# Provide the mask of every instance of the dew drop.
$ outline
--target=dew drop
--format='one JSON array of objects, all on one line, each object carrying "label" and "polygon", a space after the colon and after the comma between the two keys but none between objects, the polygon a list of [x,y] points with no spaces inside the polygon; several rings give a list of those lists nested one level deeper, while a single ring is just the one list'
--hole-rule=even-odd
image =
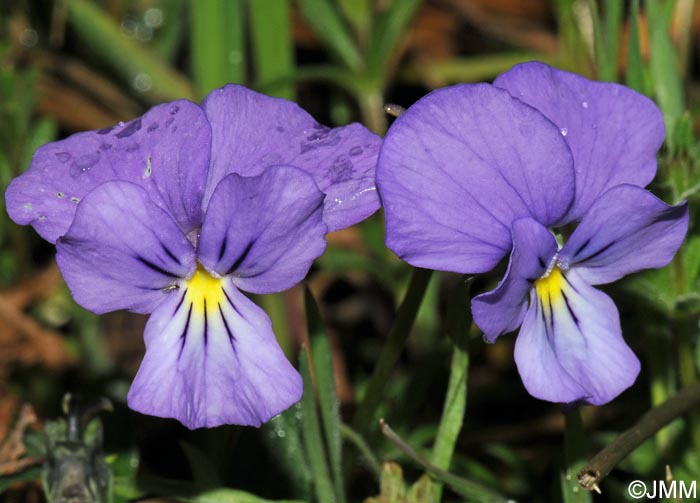
[{"label": "dew drop", "polygon": [[88,171],[96,164],[97,164],[101,157],[99,151],[88,153],[79,157],[72,163],[70,171],[71,176],[75,177],[83,173]]},{"label": "dew drop", "polygon": [[561,128],[560,133],[561,131],[562,136],[566,137],[568,133],[568,129],[566,128]]},{"label": "dew drop", "polygon": [[582,107],[586,109],[589,107],[589,103],[587,101],[583,101],[582,103]]},{"label": "dew drop", "polygon": [[39,215],[38,218],[38,220],[43,221],[47,218],[46,217],[45,215]]},{"label": "dew drop", "polygon": [[25,210],[31,210],[32,208],[32,204],[30,202],[26,202],[24,206]]},{"label": "dew drop", "polygon": [[144,175],[146,177],[150,177],[152,173],[152,167],[151,158],[149,155],[147,158],[147,166]]},{"label": "dew drop", "polygon": [[70,201],[77,204],[78,202],[79,204],[80,199],[76,197],[72,197],[71,196]]},{"label": "dew drop", "polygon": [[58,191],[56,195],[57,197],[58,198],[62,198],[64,197],[64,193],[59,191],[59,193]]},{"label": "dew drop", "polygon": [[123,121],[119,121],[118,125],[119,127],[123,127],[125,123]]},{"label": "dew drop", "polygon": [[281,429],[276,432],[278,437],[280,438],[284,438],[286,436],[286,432],[283,430]]},{"label": "dew drop", "polygon": [[176,105],[172,105],[169,110],[171,115],[174,115],[178,113],[180,108]]}]

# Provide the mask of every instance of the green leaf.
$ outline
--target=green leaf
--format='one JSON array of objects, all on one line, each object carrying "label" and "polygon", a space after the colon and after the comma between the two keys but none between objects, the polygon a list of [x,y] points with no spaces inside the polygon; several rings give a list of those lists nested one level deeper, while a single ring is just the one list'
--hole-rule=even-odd
[{"label": "green leaf", "polygon": [[328,468],[321,430],[315,402],[310,363],[306,349],[302,348],[299,358],[300,370],[304,384],[303,396],[301,401],[302,411],[302,426],[304,443],[312,474],[318,502],[336,503],[336,497]]},{"label": "green leaf", "polygon": [[263,437],[276,466],[290,478],[290,494],[305,499],[309,499],[311,492],[312,476],[307,457],[304,451],[302,440],[301,404],[296,404],[267,423],[262,427],[268,432]]},{"label": "green leaf", "polygon": [[403,503],[405,495],[405,487],[403,479],[403,474],[401,466],[396,463],[390,462],[385,462],[382,466],[380,484],[380,496],[388,503]]},{"label": "green leaf", "polygon": [[[407,503],[437,503],[438,499],[435,498],[433,487],[433,483],[430,478],[430,477],[425,474],[419,478],[417,482],[413,484],[409,490],[406,499]],[[475,501],[470,499],[469,501]]]},{"label": "green leaf", "polygon": [[213,89],[228,83],[245,83],[246,70],[245,51],[245,6],[243,0],[190,0],[190,48],[192,72],[200,94],[203,96]]},{"label": "green leaf", "polygon": [[299,6],[303,17],[308,24],[319,37],[323,43],[344,66],[353,70],[359,70],[362,66],[362,58],[349,31],[334,4],[329,0],[299,0]]},{"label": "green leaf", "polygon": [[225,488],[219,488],[202,493],[194,497],[186,498],[177,498],[180,500],[189,503],[306,503],[298,500],[270,500],[261,498],[253,494],[243,491]]},{"label": "green leaf", "polygon": [[313,365],[319,399],[322,421],[337,501],[341,503],[345,501],[344,495],[342,463],[342,443],[340,429],[339,403],[337,399],[331,348],[319,310],[311,291],[305,286],[305,306]]},{"label": "green leaf", "polygon": [[143,96],[152,103],[181,98],[194,99],[195,93],[191,83],[181,74],[174,70],[145,46],[123,35],[117,23],[93,3],[86,0],[65,0],[68,11],[68,22],[82,40],[129,85],[133,86],[136,79],[141,76],[148,76],[152,84],[149,90],[143,92]]},{"label": "green leaf", "polygon": [[[291,30],[291,6],[289,0],[251,0],[248,4],[250,12],[251,26],[251,37],[254,67],[256,72],[256,81],[262,85],[277,81],[281,78],[291,75],[294,69],[294,48]],[[290,100],[294,100],[294,87],[290,83],[272,86],[266,85],[265,90],[269,94]]]}]

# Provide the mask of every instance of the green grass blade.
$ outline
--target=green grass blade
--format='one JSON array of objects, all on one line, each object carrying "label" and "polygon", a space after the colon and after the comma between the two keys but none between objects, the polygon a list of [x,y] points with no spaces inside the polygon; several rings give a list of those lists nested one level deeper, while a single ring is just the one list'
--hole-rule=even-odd
[{"label": "green grass blade", "polygon": [[329,342],[317,304],[310,290],[306,286],[305,291],[305,306],[313,365],[320,405],[321,415],[337,501],[341,503],[345,501],[344,495],[342,463],[342,442],[340,428],[339,402],[337,398],[331,350]]},{"label": "green grass blade", "polygon": [[319,37],[323,43],[345,67],[358,71],[362,66],[362,58],[353,38],[344,21],[334,4],[329,0],[298,0],[302,15],[307,23]]},{"label": "green grass blade", "polygon": [[605,46],[608,56],[608,62],[609,66],[608,70],[609,74],[608,78],[603,78],[603,80],[617,81],[617,76],[620,30],[624,6],[623,0],[607,0],[604,4],[604,14]]},{"label": "green grass blade", "polygon": [[626,75],[626,84],[633,89],[644,94],[650,94],[647,86],[644,74],[644,66],[641,51],[639,28],[639,0],[633,0],[629,20],[629,34],[627,54]]},{"label": "green grass blade", "polygon": [[190,0],[190,47],[192,72],[199,91],[202,96],[210,91],[227,83],[245,83],[245,30],[244,26],[245,14],[245,6],[243,0]]},{"label": "green grass blade", "polygon": [[665,10],[658,0],[647,0],[645,4],[649,25],[651,46],[650,67],[655,96],[664,115],[669,145],[673,148],[674,140],[674,130],[676,122],[682,115],[684,108],[684,97],[676,51],[671,41],[669,31],[669,19]]},{"label": "green grass blade", "polygon": [[303,439],[313,478],[317,501],[325,503],[336,503],[336,498],[326,459],[326,454],[316,407],[314,389],[311,374],[311,368],[307,352],[303,347],[299,357],[300,372],[304,383],[304,390],[301,402],[302,410],[302,421]]},{"label": "green grass blade", "polygon": [[389,66],[398,44],[407,33],[410,22],[421,4],[421,0],[393,0],[389,9],[381,16],[376,25],[372,27],[371,41],[368,50],[368,65],[370,74],[376,81],[385,82],[391,70]]},{"label": "green grass blade", "polygon": [[[469,363],[467,344],[471,320],[466,307],[468,305],[469,283],[461,281],[455,290],[448,306],[447,319],[448,330],[454,344],[448,387],[442,414],[430,462],[439,469],[448,470],[450,465],[458,437],[462,427],[466,407],[467,389],[467,375]],[[442,486],[436,485],[434,491],[436,502],[441,500]]]},{"label": "green grass blade", "polygon": [[[294,69],[294,48],[291,30],[291,6],[289,0],[249,0],[248,5],[250,10],[252,51],[257,82],[263,85],[292,74]],[[294,86],[288,83],[282,85],[266,86],[266,93],[291,100],[294,100]]]},{"label": "green grass blade", "polygon": [[133,86],[135,79],[144,74],[150,78],[151,88],[143,93],[144,98],[153,103],[180,98],[195,99],[195,92],[191,84],[184,76],[173,69],[145,46],[123,35],[117,23],[93,3],[86,0],[65,0],[68,11],[68,22],[82,40],[127,83]]},{"label": "green grass blade", "polygon": [[386,384],[402,352],[416,317],[432,273],[431,270],[416,268],[413,272],[407,292],[397,312],[395,320],[383,349],[379,357],[362,401],[359,405],[353,420],[353,428],[363,435],[369,428],[383,395]]}]

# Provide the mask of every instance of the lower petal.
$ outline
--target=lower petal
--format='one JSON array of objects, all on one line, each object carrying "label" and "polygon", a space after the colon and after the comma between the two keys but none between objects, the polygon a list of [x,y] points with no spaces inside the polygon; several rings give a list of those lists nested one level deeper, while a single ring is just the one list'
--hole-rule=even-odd
[{"label": "lower petal", "polygon": [[562,403],[582,401],[595,405],[601,405],[609,402],[634,383],[640,369],[639,361],[622,338],[618,312],[612,300],[605,294],[587,284],[574,268],[564,274],[556,267],[548,277],[538,280],[531,295],[531,303],[515,345],[515,359],[524,384],[530,394],[540,399]]},{"label": "lower petal", "polygon": [[301,399],[302,389],[301,377],[285,357],[273,334],[270,320],[264,312],[235,288],[228,278],[214,279],[200,268],[193,277],[155,311],[148,322],[145,333],[146,353],[128,395],[128,403],[132,409],[146,414],[177,419],[190,429],[230,424],[259,426]]}]

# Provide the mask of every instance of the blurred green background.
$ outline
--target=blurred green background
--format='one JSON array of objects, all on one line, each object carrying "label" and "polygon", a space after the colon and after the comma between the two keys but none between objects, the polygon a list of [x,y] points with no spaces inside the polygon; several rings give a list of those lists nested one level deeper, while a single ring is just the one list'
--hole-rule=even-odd
[{"label": "blurred green background", "polygon": [[[359,225],[329,236],[329,247],[304,284],[282,294],[257,298],[272,318],[281,345],[306,378],[304,401],[258,430],[233,426],[190,432],[175,422],[138,415],[126,409],[125,396],[144,351],[142,337],[145,317],[122,312],[98,317],[76,306],[55,267],[53,247],[0,212],[0,497],[8,502],[44,502],[39,480],[45,433],[61,414],[61,398],[66,391],[78,391],[88,398],[109,396],[115,412],[102,415],[105,456],[113,472],[113,501],[265,502],[269,500],[333,502],[364,501],[383,503],[448,501],[595,502],[632,501],[626,491],[628,481],[664,479],[668,465],[675,480],[700,480],[700,409],[695,406],[638,448],[601,484],[602,496],[577,489],[574,470],[651,408],[666,402],[680,387],[697,385],[700,362],[700,240],[696,215],[700,193],[700,148],[697,111],[700,98],[700,8],[695,1],[490,0],[3,0],[0,4],[0,190],[28,167],[34,150],[46,142],[131,119],[159,102],[182,98],[198,101],[214,88],[232,81],[297,102],[325,125],[343,125],[357,120],[382,135],[392,119],[382,109],[386,102],[406,107],[434,88],[461,82],[489,81],[518,62],[535,59],[600,80],[621,82],[653,98],[663,110],[668,135],[652,190],[668,203],[691,202],[691,229],[686,244],[669,268],[636,275],[606,289],[620,308],[625,337],[644,364],[635,386],[607,406],[581,409],[585,432],[580,445],[563,453],[565,419],[558,406],[536,400],[525,392],[512,360],[514,336],[486,346],[468,317],[468,295],[492,287],[500,272],[472,279],[411,269],[384,247],[381,212]],[[379,428],[381,416],[400,439]]]}]

